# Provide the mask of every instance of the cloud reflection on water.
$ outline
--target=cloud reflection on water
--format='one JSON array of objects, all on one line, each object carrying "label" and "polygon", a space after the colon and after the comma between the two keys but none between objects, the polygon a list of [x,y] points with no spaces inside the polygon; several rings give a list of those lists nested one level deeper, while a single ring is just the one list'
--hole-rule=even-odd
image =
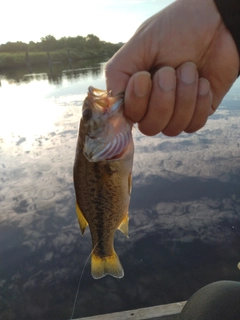
[{"label": "cloud reflection on water", "polygon": [[[233,280],[239,277],[237,266],[240,256],[239,249],[240,231],[240,179],[239,109],[235,107],[239,105],[238,95],[229,96],[216,115],[212,116],[205,127],[197,133],[189,135],[185,134],[172,138],[161,135],[147,138],[134,129],[135,153],[133,187],[130,211],[130,239],[126,239],[120,232],[116,232],[116,248],[125,270],[125,277],[120,280],[107,277],[98,281],[92,280],[88,264],[82,282],[75,317],[103,313],[183,300],[188,298],[193,292],[208,282],[224,278]],[[54,118],[49,129],[40,133],[31,127],[31,138],[24,132],[15,131],[8,142],[3,136],[0,145],[0,203],[1,207],[0,224],[0,270],[1,278],[0,283],[1,301],[0,316],[4,317],[9,309],[9,319],[15,319],[17,313],[19,319],[51,318],[68,319],[73,302],[79,275],[91,249],[89,229],[82,238],[75,214],[75,201],[72,180],[72,170],[80,112],[80,106],[86,91],[75,89],[79,82],[69,89],[71,93],[66,95],[67,88],[57,88],[52,94],[49,88],[44,92],[46,101],[52,101]],[[103,83],[100,87],[104,88],[103,79],[99,78],[88,84]],[[45,110],[43,115],[48,115],[49,110]]]}]

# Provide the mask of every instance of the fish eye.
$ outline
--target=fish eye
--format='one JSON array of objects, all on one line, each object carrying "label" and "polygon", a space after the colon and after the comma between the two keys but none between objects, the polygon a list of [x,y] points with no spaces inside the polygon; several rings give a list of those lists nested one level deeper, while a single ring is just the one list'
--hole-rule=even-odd
[{"label": "fish eye", "polygon": [[92,112],[91,109],[87,108],[83,110],[82,115],[83,120],[86,121],[90,120],[92,116]]}]

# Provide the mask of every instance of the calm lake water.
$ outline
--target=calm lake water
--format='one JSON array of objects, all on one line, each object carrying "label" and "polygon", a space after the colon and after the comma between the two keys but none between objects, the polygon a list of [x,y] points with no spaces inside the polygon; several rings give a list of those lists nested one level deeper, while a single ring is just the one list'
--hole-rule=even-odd
[{"label": "calm lake water", "polygon": [[[84,271],[73,318],[101,314],[186,300],[197,290],[208,283],[219,280],[240,280],[240,272],[237,267],[240,256],[240,82],[239,79],[225,98],[216,114],[210,117],[206,126],[198,132],[169,138],[161,134],[150,138],[143,135],[134,128],[135,153],[132,196],[130,208],[129,239],[117,230],[115,238],[115,247],[125,271],[124,279],[115,279],[108,276],[96,281],[91,277],[89,261]],[[80,276],[91,250],[91,241],[89,229],[81,236],[75,212],[75,199],[72,177],[72,171],[79,120],[81,115],[81,105],[89,85],[104,89],[104,64],[92,61],[73,69],[60,70],[60,66],[53,66],[52,70],[36,70],[29,75],[24,69],[1,75],[0,100],[0,309],[0,319],[9,320],[53,320],[70,319]]]}]

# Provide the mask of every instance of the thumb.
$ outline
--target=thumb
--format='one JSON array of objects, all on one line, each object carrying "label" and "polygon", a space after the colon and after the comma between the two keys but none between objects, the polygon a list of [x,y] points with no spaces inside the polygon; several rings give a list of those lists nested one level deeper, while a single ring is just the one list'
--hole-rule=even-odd
[{"label": "thumb", "polygon": [[123,92],[125,92],[128,82],[132,75],[137,72],[146,70],[141,62],[141,49],[137,43],[135,45],[131,42],[137,42],[135,41],[131,41],[133,38],[121,48],[107,63],[105,69],[106,83],[106,87],[107,91],[111,90],[113,95]]}]

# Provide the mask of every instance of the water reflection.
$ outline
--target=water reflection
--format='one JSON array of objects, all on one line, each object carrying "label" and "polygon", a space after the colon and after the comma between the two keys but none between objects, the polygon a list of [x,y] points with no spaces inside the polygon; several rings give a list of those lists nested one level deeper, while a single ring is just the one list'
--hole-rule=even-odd
[{"label": "water reflection", "polygon": [[77,61],[67,64],[61,63],[53,64],[49,66],[45,65],[40,65],[35,66],[30,69],[26,68],[9,69],[4,72],[0,75],[0,79],[4,79],[11,83],[21,84],[22,83],[29,83],[34,80],[38,80],[39,81],[44,80],[48,80],[49,84],[61,85],[65,78],[70,81],[75,81],[81,78],[98,77],[102,71],[101,64],[102,60],[96,59],[92,59],[88,60],[87,59],[83,60]]},{"label": "water reflection", "polygon": [[[81,283],[74,318],[185,300],[201,287],[210,282],[222,279],[239,280],[240,276],[237,264],[240,260],[239,244],[240,238],[240,191],[239,98],[234,87],[222,104],[217,114],[210,118],[207,125],[197,133],[170,138],[159,135],[147,138],[134,129],[135,153],[133,187],[130,211],[130,238],[126,239],[121,233],[117,232],[115,246],[125,270],[125,276],[122,280],[106,277],[97,281],[92,279],[88,263]],[[61,85],[49,82],[48,77],[41,73],[27,82],[11,83],[4,78],[0,90],[0,100],[5,98],[0,119],[0,208],[0,319],[69,319],[71,313],[80,274],[91,250],[89,229],[82,238],[75,214],[75,201],[72,180],[72,169],[81,104],[89,84],[101,88],[105,88],[102,65],[98,65],[102,72],[94,75],[87,68],[78,78],[78,69],[75,77],[68,77],[68,71],[63,71]]]}]

